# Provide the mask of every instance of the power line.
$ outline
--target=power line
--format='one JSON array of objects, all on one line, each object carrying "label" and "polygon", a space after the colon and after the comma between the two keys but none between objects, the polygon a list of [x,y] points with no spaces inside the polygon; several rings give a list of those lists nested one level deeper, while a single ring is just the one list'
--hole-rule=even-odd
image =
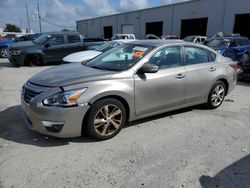
[{"label": "power line", "polygon": [[76,28],[73,26],[65,26],[54,23],[50,22],[52,21],[45,20],[45,19],[41,17],[41,20],[46,23],[56,26],[62,28]]},{"label": "power line", "polygon": [[41,21],[41,17],[40,10],[39,3],[37,3],[37,8],[38,12],[37,13],[39,21],[39,23],[40,33],[42,33]]},{"label": "power line", "polygon": [[28,24],[28,32],[29,34],[31,30],[30,25],[30,21],[29,16],[27,2],[26,4],[26,11]]}]

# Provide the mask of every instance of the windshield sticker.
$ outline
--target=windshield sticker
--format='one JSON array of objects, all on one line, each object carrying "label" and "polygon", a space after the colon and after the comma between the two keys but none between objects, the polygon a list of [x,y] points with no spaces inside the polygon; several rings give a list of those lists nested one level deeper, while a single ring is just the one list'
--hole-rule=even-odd
[{"label": "windshield sticker", "polygon": [[143,56],[144,54],[144,52],[140,51],[138,51],[134,53],[133,56],[134,57],[139,58]]},{"label": "windshield sticker", "polygon": [[139,51],[144,52],[148,50],[148,48],[140,47],[134,47],[133,50],[135,51]]}]

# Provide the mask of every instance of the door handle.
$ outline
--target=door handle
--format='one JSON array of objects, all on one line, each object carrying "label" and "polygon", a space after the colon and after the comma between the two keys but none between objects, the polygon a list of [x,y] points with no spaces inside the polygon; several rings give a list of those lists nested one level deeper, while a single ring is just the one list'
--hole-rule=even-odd
[{"label": "door handle", "polygon": [[179,74],[174,78],[179,79],[181,79],[185,77],[185,75],[183,74]]},{"label": "door handle", "polygon": [[209,70],[211,72],[216,71],[216,68],[214,67],[210,67]]}]

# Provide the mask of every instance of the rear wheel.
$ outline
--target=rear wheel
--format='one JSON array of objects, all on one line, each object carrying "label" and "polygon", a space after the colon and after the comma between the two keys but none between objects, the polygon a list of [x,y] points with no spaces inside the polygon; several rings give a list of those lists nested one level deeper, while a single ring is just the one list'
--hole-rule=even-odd
[{"label": "rear wheel", "polygon": [[126,120],[126,110],[123,104],[119,101],[115,99],[111,98],[106,98],[108,99],[103,99],[93,104],[90,110],[87,120],[87,130],[86,130],[88,135],[93,138],[97,140],[104,140],[109,139],[113,137],[118,134],[124,125]]},{"label": "rear wheel", "polygon": [[212,88],[211,89],[209,93],[207,104],[207,106],[211,109],[215,109],[219,107],[223,102],[226,94],[226,87],[224,83],[225,82],[220,81],[216,81]]},{"label": "rear wheel", "polygon": [[7,47],[2,47],[0,50],[0,56],[4,58],[7,58],[7,52],[8,54],[7,49]]}]

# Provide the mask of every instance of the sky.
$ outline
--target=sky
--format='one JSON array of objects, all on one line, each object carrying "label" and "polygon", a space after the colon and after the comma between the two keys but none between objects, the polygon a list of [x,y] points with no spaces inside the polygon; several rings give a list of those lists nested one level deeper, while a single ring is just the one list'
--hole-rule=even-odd
[{"label": "sky", "polygon": [[39,32],[39,25],[37,15],[37,2],[40,6],[40,10],[42,18],[42,32],[53,31],[59,31],[65,28],[68,29],[75,30],[76,26],[76,21],[79,20],[90,18],[103,16],[118,13],[159,6],[163,5],[176,3],[186,1],[188,0],[0,0],[0,28],[5,28],[5,24],[8,23],[14,24],[22,28],[27,28],[28,26],[26,10],[26,3],[27,3],[30,21],[31,29],[35,32]]}]

